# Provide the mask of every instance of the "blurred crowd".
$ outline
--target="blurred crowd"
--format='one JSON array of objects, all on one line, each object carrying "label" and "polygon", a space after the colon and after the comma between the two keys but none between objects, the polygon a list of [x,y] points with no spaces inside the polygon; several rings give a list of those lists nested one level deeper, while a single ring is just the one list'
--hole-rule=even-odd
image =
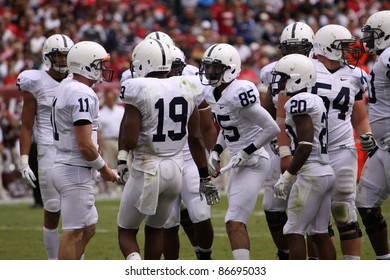
[{"label": "blurred crowd", "polygon": [[[178,47],[185,52],[187,63],[197,66],[205,50],[214,42],[225,42],[233,45],[238,49],[243,63],[242,70],[239,78],[251,80],[262,90],[259,78],[260,69],[267,64],[278,59],[280,55],[278,47],[280,34],[284,27],[294,21],[302,21],[311,26],[314,32],[324,25],[335,23],[347,27],[356,38],[361,37],[361,28],[368,16],[380,10],[390,9],[390,1],[362,0],[220,0],[72,0],[67,1],[51,0],[0,0],[0,89],[16,90],[16,80],[19,73],[27,69],[43,69],[41,50],[44,40],[53,34],[60,33],[68,35],[75,43],[85,39],[101,43],[111,55],[115,73],[114,78],[117,86],[123,72],[129,68],[131,54],[133,47],[149,33],[153,31],[162,31],[170,35]],[[16,160],[12,155],[17,154],[18,128],[20,116],[21,100],[17,98],[11,110],[5,97],[0,95],[0,122],[3,133],[1,149],[4,161],[1,167],[5,170],[17,170]],[[7,147],[11,152],[4,152],[3,147]],[[6,178],[5,189],[10,189]],[[10,196],[26,195],[17,193]],[[363,64],[371,62],[363,60]],[[0,188],[0,200],[2,196]]]}]

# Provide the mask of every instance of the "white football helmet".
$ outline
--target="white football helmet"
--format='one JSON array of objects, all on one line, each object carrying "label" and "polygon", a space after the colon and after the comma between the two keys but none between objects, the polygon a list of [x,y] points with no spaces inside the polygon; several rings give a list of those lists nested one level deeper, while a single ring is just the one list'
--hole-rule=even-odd
[{"label": "white football helmet", "polygon": [[170,50],[168,46],[163,42],[159,40],[153,39],[145,39],[137,44],[132,53],[131,70],[134,74],[133,77],[144,77],[148,74],[152,72],[170,72],[172,65],[172,55]]},{"label": "white football helmet", "polygon": [[185,56],[183,52],[177,47],[173,45],[168,45],[169,48],[171,52],[173,61],[172,64],[171,70],[168,76],[181,76],[186,65],[185,60]]},{"label": "white football helmet", "polygon": [[283,56],[294,53],[299,53],[305,55],[309,57],[311,53],[313,47],[314,33],[310,26],[304,23],[300,22],[295,22],[290,24],[284,28],[280,37],[280,45],[279,47]]},{"label": "white football helmet", "polygon": [[[207,49],[204,54],[201,61],[199,71],[200,79],[203,85],[210,85],[214,87],[217,87],[223,83],[228,83],[232,81],[237,78],[240,73],[241,69],[241,59],[239,54],[236,48],[231,45],[224,43],[214,44]],[[204,76],[206,81],[203,81]]]},{"label": "white football helmet", "polygon": [[272,71],[273,79],[272,83],[277,83],[280,90],[285,89],[286,93],[294,93],[299,91],[305,88],[309,88],[315,85],[317,76],[316,68],[310,58],[301,54],[290,54],[283,57],[277,62]]},{"label": "white football helmet", "polygon": [[68,72],[68,68],[65,64],[61,65],[56,56],[60,53],[65,55],[68,54],[69,50],[75,43],[67,36],[62,34],[54,34],[45,40],[42,50],[42,55],[43,61],[45,65],[48,69],[53,68],[56,72],[64,73]]},{"label": "white football helmet", "polygon": [[366,23],[363,27],[361,31],[363,32],[363,37],[361,40],[364,44],[370,54],[376,54],[377,51],[383,50],[390,46],[390,11],[387,10],[377,12],[369,17]]},{"label": "white football helmet", "polygon": [[111,68],[110,55],[106,51],[100,44],[90,41],[81,41],[73,46],[69,51],[67,58],[67,64],[70,72],[76,74],[83,76],[91,80],[95,80],[97,82],[101,82],[105,81],[109,82],[112,80],[113,72]]},{"label": "white football helmet", "polygon": [[163,32],[159,31],[154,31],[156,32],[152,32],[145,37],[144,39],[154,39],[159,40],[163,42],[168,45],[175,45],[175,44],[172,39],[169,35]]},{"label": "white football helmet", "polygon": [[331,24],[322,27],[318,30],[314,36],[314,50],[315,54],[324,56],[331,60],[339,61],[345,65],[349,65],[348,59],[350,59],[348,56],[354,57],[354,61],[357,62],[359,57],[359,53],[357,49],[351,47],[357,42],[348,29],[340,25]]}]

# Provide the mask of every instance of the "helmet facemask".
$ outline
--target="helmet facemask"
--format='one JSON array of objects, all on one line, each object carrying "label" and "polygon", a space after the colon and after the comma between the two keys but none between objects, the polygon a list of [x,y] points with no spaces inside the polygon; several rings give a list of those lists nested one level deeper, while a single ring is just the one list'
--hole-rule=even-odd
[{"label": "helmet facemask", "polygon": [[307,56],[308,58],[313,47],[313,44],[306,39],[298,40],[300,39],[289,39],[291,40],[286,40],[281,43],[279,47],[281,51],[282,56],[295,53],[301,54]]},{"label": "helmet facemask", "polygon": [[[95,71],[95,73],[99,72],[100,70],[100,78],[96,81],[99,82],[104,82],[102,81],[110,82],[112,81],[113,75],[112,64],[111,66],[110,55],[106,57],[101,59],[97,59],[93,61],[90,65],[91,68],[87,67],[85,68],[89,71]],[[98,73],[94,75],[98,76]]]},{"label": "helmet facemask", "polygon": [[360,53],[359,48],[354,48],[354,46],[356,42],[357,41],[353,38],[354,39],[348,39],[336,40],[330,45],[332,49],[339,50],[341,53],[341,57],[340,61],[342,64],[347,66],[353,69],[356,67],[359,61],[360,57]]},{"label": "helmet facemask", "polygon": [[280,72],[276,71],[272,71],[271,74],[272,74],[272,78],[271,85],[273,84],[277,84],[277,88],[279,91],[279,93],[285,92],[287,82],[291,77],[285,73]]},{"label": "helmet facemask", "polygon": [[186,65],[181,59],[175,59],[172,64],[171,69],[171,70],[167,75],[167,77],[177,76],[181,76]]},{"label": "helmet facemask", "polygon": [[379,39],[384,37],[385,33],[379,28],[371,28],[371,26],[367,25],[365,25],[362,29],[363,34],[363,38],[359,40],[363,43],[369,54],[375,54],[376,50],[375,44],[375,40],[379,40]]},{"label": "helmet facemask", "polygon": [[50,62],[51,64],[51,68],[57,72],[64,74],[68,72],[69,70],[67,66],[67,61],[66,59],[68,52],[63,52],[56,50],[58,51],[53,51],[45,55]]},{"label": "helmet facemask", "polygon": [[[202,84],[205,85],[210,85],[214,87],[217,87],[222,84],[223,80],[223,77],[226,70],[230,69],[230,67],[225,65],[220,62],[222,61],[216,60],[212,61],[204,59],[201,63],[199,70],[200,79]],[[207,81],[203,82],[203,78],[204,76]]]}]

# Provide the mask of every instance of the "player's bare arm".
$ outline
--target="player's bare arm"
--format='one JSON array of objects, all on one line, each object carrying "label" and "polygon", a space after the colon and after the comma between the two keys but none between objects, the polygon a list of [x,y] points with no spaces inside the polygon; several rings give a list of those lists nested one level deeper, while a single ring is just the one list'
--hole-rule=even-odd
[{"label": "player's bare arm", "polygon": [[32,94],[28,92],[23,92],[24,99],[24,103],[22,113],[22,123],[20,131],[20,155],[29,155],[32,138],[33,129],[37,106],[36,100]]},{"label": "player's bare arm", "polygon": [[[125,108],[125,113],[122,122],[120,131],[119,146],[119,150],[124,150],[128,151],[133,149],[137,144],[142,125],[142,117],[139,111],[136,107],[126,103]],[[125,133],[131,131],[131,133],[127,133],[125,137],[124,135]]]},{"label": "player's bare arm", "polygon": [[203,100],[199,108],[200,128],[203,141],[206,148],[209,152],[214,147],[218,135],[215,127],[212,112],[210,106],[204,101]]},{"label": "player's bare arm", "polygon": [[293,115],[293,119],[296,125],[297,133],[298,145],[293,157],[290,165],[288,169],[290,173],[295,175],[301,168],[305,163],[310,154],[312,149],[312,145],[314,134],[314,130],[311,117],[305,114],[303,115]]}]

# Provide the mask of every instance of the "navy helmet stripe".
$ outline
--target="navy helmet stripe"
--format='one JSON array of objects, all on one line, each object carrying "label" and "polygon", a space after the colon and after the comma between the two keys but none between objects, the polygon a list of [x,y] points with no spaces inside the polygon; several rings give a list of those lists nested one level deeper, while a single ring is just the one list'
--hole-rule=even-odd
[{"label": "navy helmet stripe", "polygon": [[295,38],[295,32],[297,27],[297,23],[296,22],[293,24],[292,31],[292,38]]},{"label": "navy helmet stripe", "polygon": [[159,40],[154,39],[158,44],[160,47],[162,55],[162,64],[165,65],[166,65],[166,54],[164,48],[162,44]]},{"label": "navy helmet stripe", "polygon": [[62,38],[64,42],[64,46],[66,49],[67,45],[67,44],[65,36],[61,35]]},{"label": "navy helmet stripe", "polygon": [[212,52],[214,49],[218,44],[214,44],[210,49],[210,50],[207,55],[208,56],[210,56]]}]

